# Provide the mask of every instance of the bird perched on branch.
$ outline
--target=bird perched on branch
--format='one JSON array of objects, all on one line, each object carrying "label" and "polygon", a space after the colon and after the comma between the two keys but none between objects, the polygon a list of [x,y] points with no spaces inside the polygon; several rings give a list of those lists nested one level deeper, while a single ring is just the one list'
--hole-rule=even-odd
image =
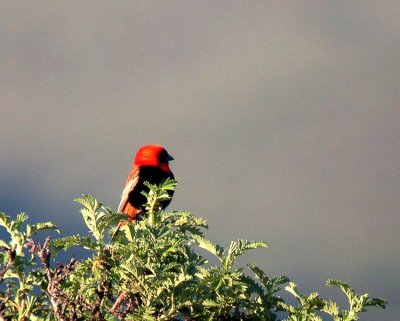
[{"label": "bird perched on branch", "polygon": [[[169,167],[169,161],[175,159],[160,145],[145,145],[138,150],[135,156],[132,169],[128,176],[125,187],[121,195],[121,200],[118,207],[118,212],[127,214],[129,222],[135,219],[142,212],[146,203],[146,197],[141,193],[144,191],[148,192],[149,188],[144,185],[146,181],[152,184],[158,185],[164,180],[168,178],[174,179],[174,176]],[[162,209],[168,206],[172,198],[161,202]],[[174,191],[170,191],[170,196],[172,197]]]}]

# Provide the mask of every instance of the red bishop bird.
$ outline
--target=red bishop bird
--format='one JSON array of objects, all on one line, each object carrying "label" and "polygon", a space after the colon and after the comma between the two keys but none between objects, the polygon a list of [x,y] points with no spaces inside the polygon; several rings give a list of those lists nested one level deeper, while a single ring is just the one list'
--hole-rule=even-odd
[{"label": "red bishop bird", "polygon": [[[134,220],[143,211],[146,201],[146,197],[141,193],[144,191],[148,192],[149,188],[144,185],[146,181],[152,184],[158,185],[164,180],[168,178],[174,179],[174,176],[169,167],[169,162],[174,159],[161,145],[145,145],[138,150],[134,159],[133,166],[128,176],[125,187],[121,195],[121,200],[118,208],[118,212],[125,213],[130,221]],[[163,209],[169,205],[171,199],[169,199],[164,201],[160,204]],[[174,191],[169,191],[171,198]]]}]

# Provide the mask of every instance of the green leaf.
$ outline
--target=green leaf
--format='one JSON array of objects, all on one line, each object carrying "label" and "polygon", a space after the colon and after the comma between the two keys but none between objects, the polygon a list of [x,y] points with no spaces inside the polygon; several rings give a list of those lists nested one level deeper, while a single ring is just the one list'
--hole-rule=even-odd
[{"label": "green leaf", "polygon": [[222,263],[226,268],[231,268],[234,262],[237,257],[242,255],[245,251],[249,250],[263,247],[266,248],[268,247],[267,243],[266,243],[262,241],[249,241],[240,239],[236,242],[232,241],[227,251],[227,254]]},{"label": "green leaf", "polygon": [[78,235],[69,236],[52,240],[51,243],[55,248],[67,250],[75,246],[79,246],[89,250],[96,251],[98,248],[98,243],[97,243],[89,236],[82,236]]},{"label": "green leaf", "polygon": [[333,279],[328,279],[326,283],[328,287],[329,286],[335,286],[341,290],[347,297],[349,304],[349,310],[344,310],[338,315],[346,316],[344,320],[349,321],[358,320],[357,314],[360,312],[366,311],[366,307],[371,306],[385,308],[387,303],[385,299],[379,298],[370,298],[368,294],[358,295],[356,294],[355,290],[350,287],[350,285],[345,282],[339,280]]},{"label": "green leaf", "polygon": [[104,212],[100,211],[102,204],[95,199],[91,196],[84,193],[82,198],[76,198],[74,201],[82,205],[84,208],[80,211],[82,215],[87,226],[95,238],[98,242],[102,242],[105,232],[107,225],[103,222],[107,214]]},{"label": "green leaf", "polygon": [[280,286],[290,281],[288,277],[284,276],[279,276],[271,279],[265,274],[263,270],[256,266],[255,265],[247,264],[250,270],[254,273],[256,277],[261,283],[265,288],[267,292],[272,294],[277,292],[280,290]]},{"label": "green leaf", "polygon": [[43,230],[52,230],[58,232],[56,233],[60,233],[60,231],[58,227],[52,223],[50,222],[44,222],[42,223],[38,223],[31,225],[28,224],[26,228],[26,237],[28,238],[40,231]]},{"label": "green leaf", "polygon": [[4,227],[7,227],[8,226],[8,222],[10,218],[10,217],[5,214],[6,213],[0,212],[0,225]]},{"label": "green leaf", "polygon": [[289,282],[288,286],[285,287],[285,290],[292,294],[296,299],[300,299],[301,297],[301,296],[298,291],[297,285],[293,282]]},{"label": "green leaf", "polygon": [[196,235],[194,235],[193,238],[193,240],[197,243],[199,247],[204,249],[213,254],[222,261],[223,259],[223,248],[219,247],[218,245],[214,245],[213,243],[206,239],[200,236]]}]

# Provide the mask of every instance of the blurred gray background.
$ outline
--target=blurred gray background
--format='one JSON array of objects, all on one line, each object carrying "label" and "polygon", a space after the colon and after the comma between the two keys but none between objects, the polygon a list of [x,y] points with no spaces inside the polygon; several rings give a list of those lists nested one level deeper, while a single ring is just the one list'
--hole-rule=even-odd
[{"label": "blurred gray background", "polygon": [[370,309],[360,320],[397,321],[400,314],[400,210],[400,37],[400,1],[122,1],[107,2],[60,1],[1,1],[0,10],[0,210],[12,216],[24,210],[35,221],[52,220],[66,233],[85,233],[82,220],[72,199],[88,192],[115,209],[136,149],[146,143],[161,143],[176,159],[171,166],[180,183],[169,209],[185,209],[207,219],[210,225],[206,237],[224,246],[236,238],[267,240],[271,249],[249,253],[243,261],[258,264],[270,275],[287,274],[305,292],[315,290],[327,296],[335,296],[338,290],[324,288],[325,280],[331,277],[346,280],[359,291],[388,298],[388,310]]}]

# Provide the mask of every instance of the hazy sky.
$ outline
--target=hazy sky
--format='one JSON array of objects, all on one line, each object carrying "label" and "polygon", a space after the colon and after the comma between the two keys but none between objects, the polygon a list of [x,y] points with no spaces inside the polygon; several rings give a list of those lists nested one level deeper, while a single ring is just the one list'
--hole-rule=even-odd
[{"label": "hazy sky", "polygon": [[99,1],[1,1],[0,10],[0,209],[11,216],[25,210],[32,220],[52,220],[68,234],[86,231],[73,198],[88,192],[108,205],[116,207],[136,149],[147,143],[162,143],[175,159],[171,166],[180,184],[169,209],[186,209],[207,219],[210,225],[207,237],[223,245],[236,238],[266,240],[271,248],[247,255],[245,260],[261,265],[269,275],[287,274],[304,292],[316,290],[327,296],[335,295],[337,290],[324,288],[325,279],[333,277],[346,280],[359,291],[389,299],[388,310],[372,309],[361,318],[366,321],[394,321],[400,314],[400,38],[400,1]]}]

